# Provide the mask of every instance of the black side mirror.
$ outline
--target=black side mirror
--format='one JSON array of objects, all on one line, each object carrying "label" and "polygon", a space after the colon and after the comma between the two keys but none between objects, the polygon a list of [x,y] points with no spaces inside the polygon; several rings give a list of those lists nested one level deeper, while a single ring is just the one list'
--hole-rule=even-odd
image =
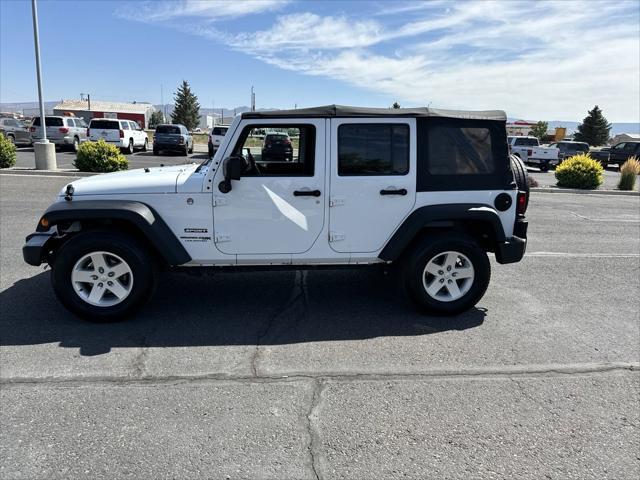
[{"label": "black side mirror", "polygon": [[231,180],[240,180],[245,164],[245,162],[243,158],[239,156],[230,156],[223,161],[223,170],[224,180],[220,182],[218,187],[221,193],[226,193],[230,192],[232,188],[231,184]]}]

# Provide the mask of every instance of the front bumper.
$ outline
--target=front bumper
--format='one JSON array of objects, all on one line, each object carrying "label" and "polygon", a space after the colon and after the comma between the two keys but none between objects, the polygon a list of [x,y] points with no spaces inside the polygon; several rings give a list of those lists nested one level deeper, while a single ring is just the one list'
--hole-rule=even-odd
[{"label": "front bumper", "polygon": [[55,231],[50,231],[48,232],[36,232],[31,234],[26,237],[26,242],[22,249],[23,258],[26,263],[33,266],[40,266],[46,259],[48,251],[48,244],[55,235]]},{"label": "front bumper", "polygon": [[153,144],[153,146],[156,150],[169,151],[184,151],[186,144],[168,143],[157,143],[157,142]]},{"label": "front bumper", "polygon": [[495,253],[496,259],[500,264],[514,263],[520,261],[523,257],[526,251],[528,222],[523,219],[517,219],[514,228],[513,236],[506,241],[498,243]]},{"label": "front bumper", "polygon": [[528,158],[526,163],[537,165],[545,164],[550,165],[557,165],[559,164],[559,160],[555,159],[548,159]]}]

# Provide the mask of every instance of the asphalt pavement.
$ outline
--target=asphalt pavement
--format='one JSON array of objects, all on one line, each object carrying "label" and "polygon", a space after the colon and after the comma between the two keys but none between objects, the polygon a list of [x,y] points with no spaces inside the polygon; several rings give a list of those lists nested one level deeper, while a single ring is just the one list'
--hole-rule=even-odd
[{"label": "asphalt pavement", "polygon": [[346,478],[526,478],[632,479],[640,476],[640,197],[549,193],[532,195],[529,210],[529,243],[527,257],[516,265],[498,265],[492,260],[492,280],[486,295],[475,309],[452,319],[422,316],[398,292],[393,277],[370,271],[307,271],[220,274],[207,278],[170,273],[162,278],[153,299],[134,320],[111,325],[95,325],[79,320],[60,307],[51,290],[48,271],[22,263],[22,240],[68,178],[0,174],[0,479],[90,478]]}]

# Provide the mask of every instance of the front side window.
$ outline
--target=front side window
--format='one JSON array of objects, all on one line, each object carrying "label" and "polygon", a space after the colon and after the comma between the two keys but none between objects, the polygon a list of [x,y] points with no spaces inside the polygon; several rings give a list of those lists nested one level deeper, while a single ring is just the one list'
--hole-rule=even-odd
[{"label": "front side window", "polygon": [[12,127],[20,127],[20,125],[18,121],[14,119],[3,119],[3,123],[5,126]]},{"label": "front side window", "polygon": [[245,161],[245,171],[242,176],[314,176],[315,148],[315,127],[311,125],[288,125],[278,124],[270,125],[262,124],[245,127],[242,132],[233,150],[233,155],[241,155]]},{"label": "front side window", "polygon": [[342,176],[395,175],[406,175],[409,171],[409,144],[410,130],[407,124],[360,124],[341,124],[338,129],[338,175]]},{"label": "front side window", "polygon": [[436,175],[456,175],[489,174],[495,171],[495,167],[491,137],[491,133],[488,128],[476,127],[464,127],[439,125],[429,128],[428,143],[429,173]]}]

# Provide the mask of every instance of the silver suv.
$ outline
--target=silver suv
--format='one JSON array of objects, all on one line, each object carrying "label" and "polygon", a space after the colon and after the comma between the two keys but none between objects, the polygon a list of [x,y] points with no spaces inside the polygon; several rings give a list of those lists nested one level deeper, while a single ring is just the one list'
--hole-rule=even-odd
[{"label": "silver suv", "polygon": [[[63,116],[46,116],[45,118],[47,139],[57,146],[64,147],[72,147],[74,151],[77,151],[81,142],[87,141],[87,125],[83,118]],[[30,129],[32,142],[42,138],[42,133],[40,117],[34,117]]]}]

